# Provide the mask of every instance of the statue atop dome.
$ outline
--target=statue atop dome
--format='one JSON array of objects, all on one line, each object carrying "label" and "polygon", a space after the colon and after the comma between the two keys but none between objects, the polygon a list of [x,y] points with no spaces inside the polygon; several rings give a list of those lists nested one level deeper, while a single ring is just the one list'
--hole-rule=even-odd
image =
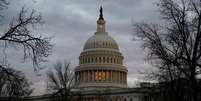
[{"label": "statue atop dome", "polygon": [[103,16],[103,9],[101,5],[99,12],[100,10],[99,20],[98,18],[97,25],[97,32],[105,32],[105,22]]},{"label": "statue atop dome", "polygon": [[103,14],[103,9],[101,5],[100,10],[100,14],[99,19],[103,19],[104,21]]}]

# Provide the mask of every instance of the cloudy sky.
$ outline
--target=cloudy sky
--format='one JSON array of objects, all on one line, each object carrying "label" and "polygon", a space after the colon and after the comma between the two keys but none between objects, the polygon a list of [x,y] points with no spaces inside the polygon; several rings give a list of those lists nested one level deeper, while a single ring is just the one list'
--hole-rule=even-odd
[{"label": "cloudy sky", "polygon": [[39,95],[44,93],[46,85],[45,72],[55,64],[59,60],[63,61],[65,59],[72,62],[71,66],[74,67],[78,64],[78,59],[79,55],[82,50],[85,43],[88,38],[93,35],[96,30],[96,21],[98,17],[99,8],[102,4],[103,8],[104,17],[106,21],[106,31],[116,40],[119,45],[120,49],[124,56],[124,64],[128,69],[128,82],[130,86],[134,85],[137,81],[141,81],[143,76],[142,72],[147,69],[151,69],[151,66],[144,60],[146,52],[140,48],[140,42],[136,41],[132,41],[133,35],[132,23],[143,22],[147,22],[154,23],[159,19],[159,15],[155,4],[157,0],[11,0],[10,4],[7,9],[3,11],[5,18],[1,24],[0,31],[1,33],[6,31],[9,21],[15,17],[23,6],[29,10],[34,9],[39,12],[43,15],[43,19],[46,23],[43,25],[38,27],[36,32],[40,33],[44,36],[49,36],[54,38],[50,41],[54,44],[52,55],[48,57],[48,62],[42,65],[46,68],[40,71],[41,76],[36,76],[32,67],[31,63],[22,63],[20,53],[17,49],[7,49],[9,63],[18,70],[22,70],[26,74],[27,78],[34,83],[33,87],[35,88],[33,95]]}]

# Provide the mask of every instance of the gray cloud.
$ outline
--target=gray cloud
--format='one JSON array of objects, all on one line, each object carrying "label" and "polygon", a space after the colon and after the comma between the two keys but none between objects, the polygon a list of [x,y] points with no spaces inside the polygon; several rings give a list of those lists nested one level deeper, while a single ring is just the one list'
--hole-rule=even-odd
[{"label": "gray cloud", "polygon": [[134,84],[131,82],[135,82],[142,79],[142,75],[138,72],[151,67],[148,63],[144,61],[145,56],[146,52],[143,51],[140,47],[140,42],[132,41],[132,37],[133,32],[132,27],[132,22],[139,22],[143,21],[150,22],[154,22],[158,20],[158,14],[156,6],[152,4],[158,0],[104,0],[100,1],[96,0],[12,0],[11,4],[10,4],[8,9],[4,11],[6,17],[4,21],[4,25],[0,28],[0,32],[3,32],[11,19],[15,16],[24,5],[31,10],[33,8],[42,13],[43,17],[46,22],[43,26],[39,26],[38,30],[33,32],[39,32],[46,36],[54,36],[51,42],[55,44],[52,55],[48,58],[49,62],[42,64],[47,68],[40,72],[44,75],[39,77],[34,73],[30,62],[26,63],[19,63],[21,58],[12,54],[22,54],[10,48],[8,52],[10,63],[16,68],[24,71],[29,79],[34,83],[33,87],[37,87],[34,93],[34,95],[42,94],[45,90],[41,91],[41,88],[45,88],[45,81],[46,83],[45,74],[46,70],[51,67],[58,60],[62,60],[66,59],[72,61],[72,68],[78,64],[78,58],[86,40],[96,31],[96,21],[98,17],[99,10],[99,6],[103,4],[104,12],[104,16],[107,23],[107,30],[112,37],[116,40],[119,45],[120,49],[123,54],[125,58],[124,63],[127,67],[129,71],[128,76],[129,84]]}]

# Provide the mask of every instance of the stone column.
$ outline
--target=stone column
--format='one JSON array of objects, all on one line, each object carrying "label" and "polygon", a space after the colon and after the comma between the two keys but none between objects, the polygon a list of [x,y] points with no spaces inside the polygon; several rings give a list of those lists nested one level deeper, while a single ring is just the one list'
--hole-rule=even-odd
[{"label": "stone column", "polygon": [[116,82],[116,71],[113,71],[113,82]]},{"label": "stone column", "polygon": [[119,76],[118,73],[120,72],[116,71],[116,82],[118,83]]},{"label": "stone column", "polygon": [[123,72],[121,72],[121,83],[123,83]]},{"label": "stone column", "polygon": [[92,70],[92,76],[91,74],[92,80],[90,81],[94,82],[94,76],[95,78],[94,74],[94,70]]},{"label": "stone column", "polygon": [[90,70],[89,73],[90,83],[92,80],[92,70]]},{"label": "stone column", "polygon": [[112,75],[112,69],[110,72],[110,81],[111,83],[113,79],[111,78],[113,78]]},{"label": "stone column", "polygon": [[123,71],[123,82],[125,85],[125,73]]},{"label": "stone column", "polygon": [[106,70],[106,82],[110,81],[109,80],[109,72],[110,71]]},{"label": "stone column", "polygon": [[127,74],[123,73],[124,77],[124,85],[126,81],[126,75]]},{"label": "stone column", "polygon": [[89,70],[87,70],[87,82],[91,81],[90,80],[89,75]]},{"label": "stone column", "polygon": [[80,82],[83,82],[83,75],[81,74],[83,74],[80,70]]},{"label": "stone column", "polygon": [[83,82],[85,82],[85,71],[83,71]]},{"label": "stone column", "polygon": [[117,83],[119,83],[120,79],[120,72],[118,70],[117,75],[118,75],[117,78],[118,76]]},{"label": "stone column", "polygon": [[[101,81],[104,82],[105,81],[105,77],[104,70],[102,68],[101,75],[101,79],[102,77]],[[103,74],[104,74],[104,75],[103,76]]]},{"label": "stone column", "polygon": [[118,80],[118,73],[119,72],[115,71],[115,75],[116,79],[115,77],[115,82],[119,81]]},{"label": "stone column", "polygon": [[98,80],[98,70],[96,70],[95,75],[95,82],[99,81]]},{"label": "stone column", "polygon": [[125,80],[126,82],[124,83],[127,83],[127,73],[125,73]]},{"label": "stone column", "polygon": [[87,82],[87,76],[88,78],[87,73],[87,71],[83,72],[85,73],[85,82]]},{"label": "stone column", "polygon": [[81,74],[79,70],[78,74],[79,72],[79,84],[81,81]]},{"label": "stone column", "polygon": [[123,72],[121,72],[121,84],[123,81]]},{"label": "stone column", "polygon": [[121,83],[121,70],[119,73],[119,83]]},{"label": "stone column", "polygon": [[118,71],[115,72],[115,78],[116,76],[115,82],[118,82]]}]

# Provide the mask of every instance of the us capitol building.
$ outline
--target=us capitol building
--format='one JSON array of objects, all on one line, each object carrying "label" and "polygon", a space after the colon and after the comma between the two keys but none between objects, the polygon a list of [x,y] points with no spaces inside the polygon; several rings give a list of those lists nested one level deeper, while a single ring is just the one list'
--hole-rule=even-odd
[{"label": "us capitol building", "polygon": [[102,7],[100,10],[100,16],[97,22],[97,32],[95,32],[93,36],[90,37],[87,41],[84,46],[84,48],[79,57],[79,66],[76,67],[75,71],[77,87],[82,88],[126,88],[127,86],[127,70],[125,66],[123,66],[123,57],[116,42],[105,30],[105,23],[102,12]]},{"label": "us capitol building", "polygon": [[105,29],[105,25],[106,23],[103,16],[103,11],[101,6],[100,10],[100,14],[99,17],[97,21],[97,27],[96,31],[93,36],[92,36],[87,40],[81,53],[79,57],[79,64],[75,69],[76,84],[76,88],[74,91],[75,96],[70,100],[75,101],[144,101],[148,101],[148,98],[144,99],[147,91],[143,89],[139,88],[128,88],[127,83],[127,74],[128,70],[127,69],[123,64],[123,60],[124,58],[119,49],[119,47],[115,40],[113,39]]}]

